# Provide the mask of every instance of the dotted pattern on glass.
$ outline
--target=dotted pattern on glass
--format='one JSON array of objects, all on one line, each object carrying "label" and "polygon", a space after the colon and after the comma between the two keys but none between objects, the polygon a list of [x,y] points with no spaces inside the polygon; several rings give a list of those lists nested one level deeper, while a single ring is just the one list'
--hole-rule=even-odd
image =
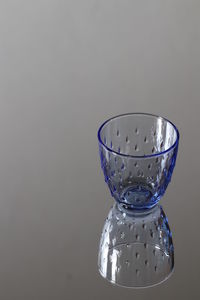
[{"label": "dotted pattern on glass", "polygon": [[157,284],[168,278],[172,271],[174,266],[174,249],[172,239],[172,235],[168,223],[168,221],[162,208],[163,207],[157,206],[148,212],[139,215],[127,214],[125,217],[123,208],[119,208],[116,203],[109,213],[109,215],[104,225],[100,242],[98,260],[98,265],[101,275],[109,281],[116,284],[129,287],[144,287]]},{"label": "dotted pattern on glass", "polygon": [[103,169],[105,180],[109,187],[112,196],[119,202],[124,204],[127,208],[140,209],[151,208],[158,202],[163,195],[171,179],[176,160],[178,148],[178,131],[170,122],[163,118],[146,114],[127,114],[111,119],[101,127],[98,133],[99,141],[99,149],[102,169]]}]

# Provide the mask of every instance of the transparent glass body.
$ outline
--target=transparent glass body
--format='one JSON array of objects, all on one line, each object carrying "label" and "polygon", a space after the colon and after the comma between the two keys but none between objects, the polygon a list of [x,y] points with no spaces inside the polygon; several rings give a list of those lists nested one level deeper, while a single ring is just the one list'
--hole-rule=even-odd
[{"label": "transparent glass body", "polygon": [[134,209],[142,210],[154,207],[163,195],[171,179],[176,160],[178,149],[179,133],[176,127],[169,121],[164,118],[149,114],[133,113],[118,116],[110,119],[103,123],[98,132],[100,160],[106,183],[108,184],[111,194],[117,202],[121,203],[129,209]]},{"label": "transparent glass body", "polygon": [[167,279],[172,272],[174,267],[174,250],[171,233],[166,216],[161,206],[157,205],[157,206],[144,212],[138,212],[124,210],[119,204],[115,204],[109,213],[104,225],[100,242],[98,260],[98,266],[100,274],[106,279],[114,284],[129,287],[140,288],[155,285]]}]

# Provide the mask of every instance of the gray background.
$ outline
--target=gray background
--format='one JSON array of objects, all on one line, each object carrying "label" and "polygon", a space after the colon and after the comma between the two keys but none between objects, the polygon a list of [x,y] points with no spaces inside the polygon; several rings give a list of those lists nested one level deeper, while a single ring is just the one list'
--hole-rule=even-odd
[{"label": "gray background", "polygon": [[[34,0],[1,0],[0,5],[0,206],[0,298],[4,300],[18,299],[22,300],[81,299],[151,299],[197,299],[199,292],[200,259],[199,218],[200,201],[199,196],[200,144],[199,140],[200,86],[200,0],[170,0],[166,1],[154,0],[121,0]],[[112,286],[100,277],[97,270],[97,255],[99,238],[103,224],[110,207],[113,202],[104,181],[99,162],[96,133],[101,122],[113,115],[135,111],[148,112],[166,116],[178,126],[181,136],[178,159],[172,182],[161,202],[168,217],[173,234],[175,249],[175,273],[168,281],[157,287],[140,291],[123,289]]]}]

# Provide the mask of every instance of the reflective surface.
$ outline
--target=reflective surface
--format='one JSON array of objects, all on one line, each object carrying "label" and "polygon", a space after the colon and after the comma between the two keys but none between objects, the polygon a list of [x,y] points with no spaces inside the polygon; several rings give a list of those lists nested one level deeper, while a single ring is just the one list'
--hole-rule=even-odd
[{"label": "reflective surface", "polygon": [[142,288],[152,286],[160,283],[167,279],[173,271],[174,265],[174,249],[172,239],[172,234],[170,230],[167,218],[161,206],[159,206],[144,212],[127,211],[121,206],[115,205],[110,211],[104,225],[100,242],[98,258],[98,265],[100,274],[111,283],[127,287]]},{"label": "reflective surface", "polygon": [[[0,299],[5,300],[87,300],[172,299],[199,299],[199,272],[200,268],[199,251],[200,247],[199,228],[200,199],[199,188],[200,160],[199,116],[200,108],[200,67],[199,63],[200,43],[200,0],[146,1],[93,0],[61,1],[46,0],[26,1],[2,0],[0,12],[0,157]],[[114,115],[136,111],[147,112],[167,117],[179,128],[181,137],[173,179],[160,202],[168,218],[173,237],[175,253],[175,266],[173,275],[162,284],[152,288],[136,290],[120,288],[110,284],[98,274],[97,256],[101,231],[111,206],[114,202],[105,184],[100,166],[96,132],[103,121]]]}]

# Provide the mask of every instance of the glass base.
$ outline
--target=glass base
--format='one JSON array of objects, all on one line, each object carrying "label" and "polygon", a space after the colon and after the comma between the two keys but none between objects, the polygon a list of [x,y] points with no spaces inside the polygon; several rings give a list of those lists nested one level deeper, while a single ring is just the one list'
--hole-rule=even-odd
[{"label": "glass base", "polygon": [[130,186],[124,190],[121,194],[120,200],[119,202],[129,209],[141,210],[148,209],[152,208],[153,207],[158,203],[159,199],[160,198],[156,197],[155,196],[152,192],[149,187],[144,186],[134,185],[135,186]]}]

